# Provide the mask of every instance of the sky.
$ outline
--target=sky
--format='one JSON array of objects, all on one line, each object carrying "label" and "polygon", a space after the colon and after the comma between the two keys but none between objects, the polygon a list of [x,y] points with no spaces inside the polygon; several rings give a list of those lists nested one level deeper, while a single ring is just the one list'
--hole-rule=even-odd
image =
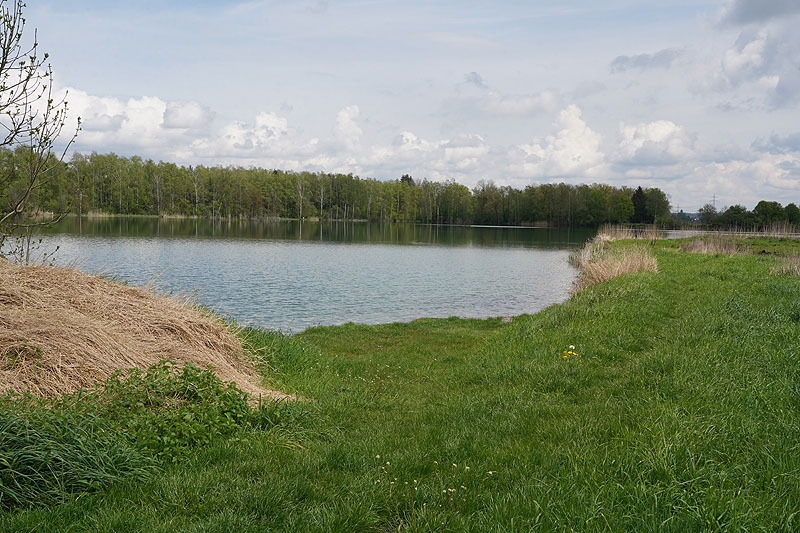
[{"label": "sky", "polygon": [[673,208],[694,211],[712,200],[718,208],[739,203],[751,208],[761,199],[800,203],[800,31],[800,0],[547,0],[442,1],[420,0],[266,0],[236,1],[142,0],[135,2],[36,0],[25,9],[29,27],[36,27],[41,50],[49,52],[57,90],[66,92],[72,122],[80,115],[83,127],[73,148],[81,152],[115,153],[189,165],[228,165],[346,173],[378,179],[396,179],[407,172],[416,179],[455,180],[473,188],[482,179],[516,187],[549,182],[594,183],[662,188],[670,196]]}]

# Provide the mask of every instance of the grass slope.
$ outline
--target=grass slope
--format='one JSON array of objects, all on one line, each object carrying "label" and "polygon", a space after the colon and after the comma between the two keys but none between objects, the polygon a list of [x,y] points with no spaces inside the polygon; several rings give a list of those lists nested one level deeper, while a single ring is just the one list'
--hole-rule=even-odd
[{"label": "grass slope", "polygon": [[[791,531],[800,530],[800,277],[769,275],[778,258],[754,255],[714,256],[679,252],[677,242],[661,241],[654,246],[660,272],[627,275],[584,290],[564,304],[504,324],[498,320],[422,320],[406,324],[313,328],[291,339],[267,332],[250,332],[247,342],[262,351],[275,385],[313,400],[285,405],[276,416],[283,419],[259,438],[217,443],[145,483],[120,483],[107,490],[55,508],[25,510],[0,516],[0,529],[11,531],[510,531],[546,530],[677,531],[742,530]],[[562,357],[571,344],[580,357]]]}]

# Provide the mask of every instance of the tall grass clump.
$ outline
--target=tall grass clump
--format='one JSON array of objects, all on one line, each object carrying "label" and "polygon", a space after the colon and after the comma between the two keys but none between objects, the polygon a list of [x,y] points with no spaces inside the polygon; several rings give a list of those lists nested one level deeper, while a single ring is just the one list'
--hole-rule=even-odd
[{"label": "tall grass clump", "polygon": [[792,257],[783,258],[776,264],[772,267],[771,272],[773,275],[784,276],[800,276],[800,257],[796,256],[790,256]]},{"label": "tall grass clump", "polygon": [[587,243],[583,248],[572,255],[569,260],[570,264],[579,270],[579,274],[572,292],[575,293],[586,287],[607,281],[624,274],[645,271],[658,272],[658,263],[655,257],[646,249],[639,246],[614,249],[603,239],[596,238]]},{"label": "tall grass clump", "polygon": [[680,249],[685,252],[711,254],[735,254],[742,251],[742,246],[731,236],[719,233],[708,234],[703,236],[681,244]]},{"label": "tall grass clump", "polygon": [[136,447],[103,421],[68,411],[44,408],[26,409],[21,413],[13,407],[14,402],[7,400],[0,410],[0,509],[23,507],[55,505],[81,494],[92,492],[124,479],[142,481],[148,478],[156,469],[156,460]]},{"label": "tall grass clump", "polygon": [[800,227],[794,225],[786,221],[781,222],[775,222],[763,228],[759,233],[764,236],[780,238],[787,237],[797,237],[800,233]]},{"label": "tall grass clump", "polygon": [[665,233],[654,225],[649,225],[642,227],[633,227],[616,224],[610,224],[606,223],[599,227],[597,235],[595,239],[608,242],[620,240],[626,240],[637,239],[653,241],[665,238]]}]

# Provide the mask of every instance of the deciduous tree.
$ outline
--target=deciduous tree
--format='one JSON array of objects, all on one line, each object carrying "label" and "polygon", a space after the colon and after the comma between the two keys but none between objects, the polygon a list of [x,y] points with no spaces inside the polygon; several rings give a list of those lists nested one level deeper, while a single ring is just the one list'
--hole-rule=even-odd
[{"label": "deciduous tree", "polygon": [[32,41],[26,40],[24,11],[25,5],[21,0],[0,0],[0,128],[0,148],[7,148],[12,159],[10,171],[0,174],[0,255],[11,255],[26,261],[29,259],[31,230],[41,223],[34,220],[31,200],[62,163],[67,150],[74,140],[77,130],[58,155],[53,150],[65,124],[68,106],[64,99],[56,99],[53,89],[53,72],[47,54],[40,52],[35,30]]}]

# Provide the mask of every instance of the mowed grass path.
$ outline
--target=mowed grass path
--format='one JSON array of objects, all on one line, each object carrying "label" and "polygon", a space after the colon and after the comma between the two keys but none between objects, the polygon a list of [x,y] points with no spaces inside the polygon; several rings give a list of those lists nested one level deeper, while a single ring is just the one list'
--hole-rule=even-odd
[{"label": "mowed grass path", "polygon": [[[709,256],[679,252],[675,242],[658,242],[654,248],[661,272],[628,275],[585,290],[564,304],[504,324],[499,320],[422,320],[407,324],[316,328],[292,338],[264,332],[251,333],[249,343],[269,354],[272,383],[311,400],[287,405],[276,428],[257,438],[221,443],[145,484],[125,484],[53,509],[24,511],[0,517],[3,530],[130,531],[619,531],[800,530],[800,278],[769,275],[778,258],[751,255]],[[571,344],[580,356],[563,358]]]}]

